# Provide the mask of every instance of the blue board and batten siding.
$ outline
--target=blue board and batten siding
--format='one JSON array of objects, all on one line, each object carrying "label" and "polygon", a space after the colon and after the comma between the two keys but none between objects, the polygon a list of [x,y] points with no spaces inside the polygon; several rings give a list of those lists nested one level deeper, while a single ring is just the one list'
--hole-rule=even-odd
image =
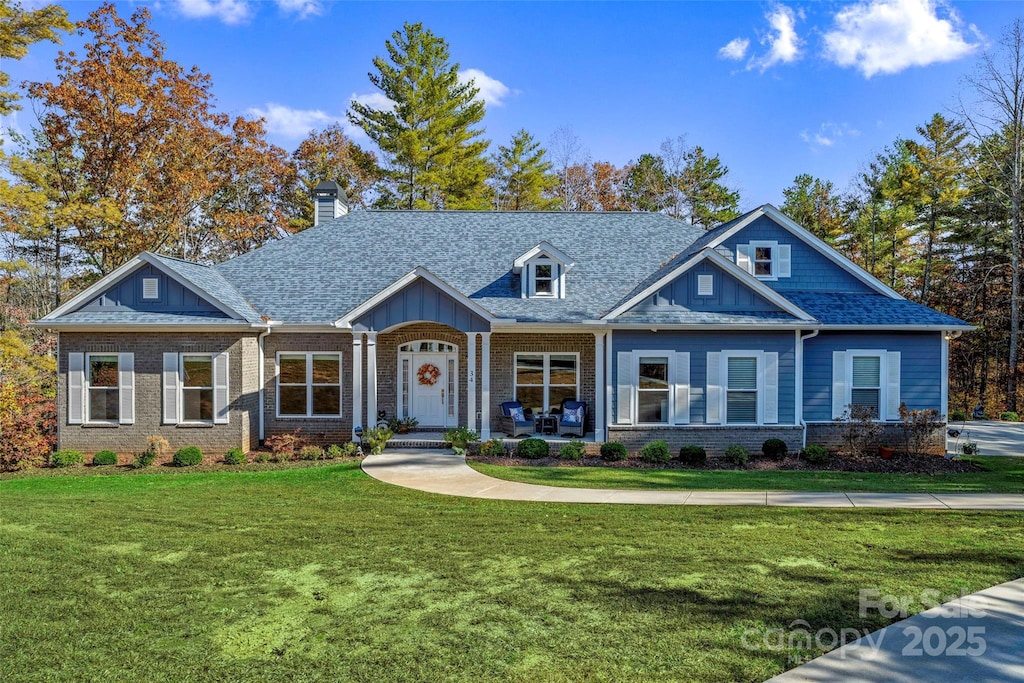
[{"label": "blue board and batten siding", "polygon": [[[122,279],[94,299],[76,310],[80,312],[134,311],[156,313],[181,313],[228,318],[230,317],[210,302],[147,263]],[[147,278],[155,278],[158,282],[158,297],[153,300],[143,300],[143,281]]]},{"label": "blue board and batten siding", "polygon": [[936,409],[945,415],[946,407],[941,405],[942,359],[940,333],[835,333],[823,332],[818,336],[804,341],[804,418],[806,422],[832,421],[832,366],[833,352],[852,349],[897,351],[901,353],[900,398],[911,409]]},{"label": "blue board and batten siding", "polygon": [[448,294],[426,280],[419,279],[409,284],[357,319],[353,324],[353,331],[380,331],[411,322],[434,322],[446,325],[463,332],[485,332],[491,330],[488,322]]},{"label": "blue board and batten siding", "polygon": [[874,292],[870,287],[766,216],[761,216],[722,243],[730,250],[734,262],[737,244],[746,244],[752,241],[773,241],[791,246],[792,276],[776,280],[764,280],[765,284],[778,291],[865,292]]},{"label": "blue board and batten siding", "polygon": [[[617,353],[638,350],[685,352],[690,353],[690,425],[706,425],[705,397],[707,353],[731,350],[749,350],[779,353],[778,375],[779,389],[778,399],[779,413],[778,425],[791,425],[795,423],[795,335],[793,331],[753,333],[731,332],[665,331],[652,332],[648,331],[616,330],[612,336],[612,364],[610,384],[614,388],[618,383]],[[617,413],[617,392],[612,391],[612,416]]]},{"label": "blue board and batten siding", "polygon": [[[706,261],[696,265],[655,294],[652,298],[636,306],[633,310],[662,310],[676,308],[694,311],[721,312],[759,312],[766,311],[777,312],[782,310],[717,266]],[[698,296],[698,275],[711,275],[713,279],[713,292],[711,296]]]}]

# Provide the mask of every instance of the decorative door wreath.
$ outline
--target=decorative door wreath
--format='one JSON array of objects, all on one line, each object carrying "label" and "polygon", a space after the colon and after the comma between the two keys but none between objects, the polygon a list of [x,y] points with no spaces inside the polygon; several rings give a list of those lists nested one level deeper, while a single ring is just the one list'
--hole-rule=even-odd
[{"label": "decorative door wreath", "polygon": [[420,385],[431,386],[436,383],[441,374],[440,368],[430,363],[426,363],[421,366],[417,372],[417,378]]}]

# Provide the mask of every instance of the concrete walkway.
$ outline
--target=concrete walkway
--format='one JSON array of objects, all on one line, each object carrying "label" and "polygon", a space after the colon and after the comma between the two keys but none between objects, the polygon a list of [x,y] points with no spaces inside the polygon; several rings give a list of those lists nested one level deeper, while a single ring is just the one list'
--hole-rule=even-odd
[{"label": "concrete walkway", "polygon": [[[799,683],[833,681],[854,681],[868,683],[915,683],[919,681],[950,682],[1024,682],[1024,579],[1018,579],[961,598],[918,614],[868,635],[771,679],[768,683]],[[829,633],[824,642],[833,642]]]},{"label": "concrete walkway", "polygon": [[[967,441],[977,442],[980,455],[1016,456],[1024,456],[1024,423],[1019,423],[996,421],[967,421],[961,428],[961,423],[951,423],[949,427],[963,430],[959,439],[961,445]],[[957,452],[957,439],[947,438],[947,452]]]},{"label": "concrete walkway", "polygon": [[779,506],[792,507],[865,508],[909,508],[999,510],[1024,510],[1024,494],[835,493],[831,492],[729,491],[678,490],[674,491],[597,489],[559,487],[504,481],[481,474],[467,465],[464,458],[442,450],[403,450],[365,458],[361,466],[367,474],[381,481],[404,487],[432,493],[477,498],[570,503]]}]

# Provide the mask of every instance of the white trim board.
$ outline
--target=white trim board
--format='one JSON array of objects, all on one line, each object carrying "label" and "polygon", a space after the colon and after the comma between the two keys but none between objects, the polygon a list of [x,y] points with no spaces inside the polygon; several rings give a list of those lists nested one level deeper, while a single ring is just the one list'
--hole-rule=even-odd
[{"label": "white trim board", "polygon": [[639,303],[667,286],[699,263],[709,261],[764,298],[799,320],[813,322],[815,319],[783,296],[731,261],[710,248],[705,248],[638,293],[603,316],[602,320],[613,320],[634,307]]},{"label": "white trim board", "polygon": [[550,258],[556,261],[563,266],[565,271],[569,270],[575,265],[573,260],[564,252],[555,247],[546,241],[542,241],[526,252],[515,259],[513,263],[513,272],[519,274],[528,261],[540,255],[545,254]]}]

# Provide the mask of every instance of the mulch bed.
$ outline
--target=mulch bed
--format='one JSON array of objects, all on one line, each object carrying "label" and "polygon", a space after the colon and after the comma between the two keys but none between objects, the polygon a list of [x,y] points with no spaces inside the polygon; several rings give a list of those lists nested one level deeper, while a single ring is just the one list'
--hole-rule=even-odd
[{"label": "mulch bed", "polygon": [[487,464],[511,466],[572,467],[595,467],[653,469],[749,470],[774,471],[806,470],[920,474],[937,474],[978,472],[987,471],[973,462],[962,460],[947,460],[943,456],[926,454],[896,454],[891,460],[884,459],[876,454],[866,455],[833,455],[826,465],[814,465],[793,455],[779,461],[753,456],[745,468],[741,468],[720,458],[709,457],[706,465],[699,467],[688,466],[676,461],[665,464],[646,463],[636,457],[630,457],[627,461],[606,462],[598,457],[589,457],[576,461],[568,461],[555,458],[532,459],[485,456],[470,456],[469,460]]}]

